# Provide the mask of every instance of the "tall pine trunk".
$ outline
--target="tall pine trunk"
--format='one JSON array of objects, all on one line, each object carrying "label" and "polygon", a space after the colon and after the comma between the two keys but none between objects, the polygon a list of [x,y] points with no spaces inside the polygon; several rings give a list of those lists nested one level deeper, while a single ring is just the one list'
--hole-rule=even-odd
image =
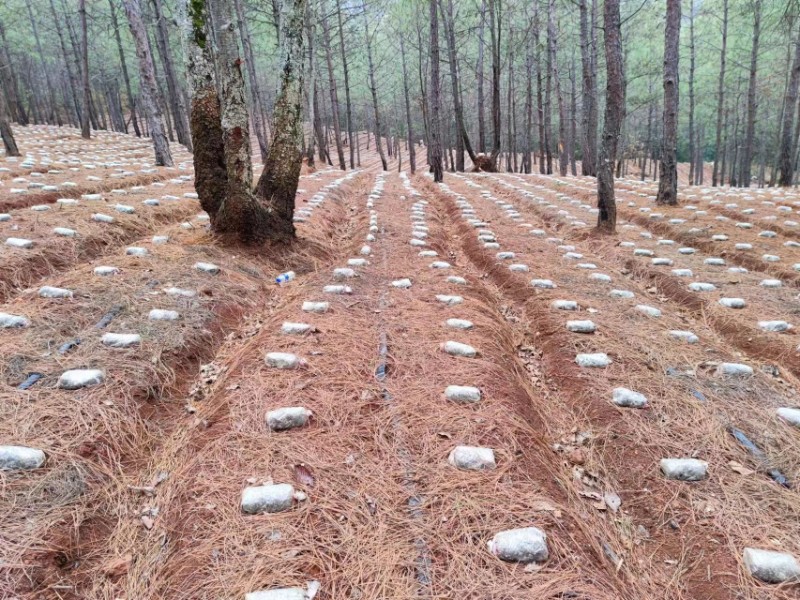
[{"label": "tall pine trunk", "polygon": [[409,88],[406,60],[405,44],[401,33],[400,43],[403,75],[403,84],[405,105],[407,128],[407,137],[410,168],[411,175],[415,174],[416,166],[416,151],[414,142],[413,125],[411,114],[411,110]]},{"label": "tall pine trunk", "polygon": [[554,61],[555,27],[551,26],[552,20],[551,6],[548,6],[547,42],[546,57],[545,91],[544,110],[544,119],[545,151],[546,167],[545,171],[548,175],[553,173],[552,164],[552,150],[553,142],[552,119],[552,96],[554,65]]},{"label": "tall pine trunk", "polygon": [[296,195],[302,163],[301,149],[303,137],[302,103],[304,42],[303,37],[306,0],[287,0],[284,4],[284,9],[287,13],[283,21],[285,28],[282,37],[281,55],[282,65],[279,90],[274,104],[272,135],[268,157],[257,186],[258,197],[267,202],[267,211],[271,218],[269,227],[271,239],[286,240],[295,234],[293,222]]},{"label": "tall pine trunk", "polygon": [[501,45],[501,29],[502,17],[500,0],[488,0],[490,19],[490,36],[492,48],[492,114],[493,136],[492,150],[487,170],[496,171],[498,157],[501,150],[501,100],[500,89],[501,57],[500,53]]},{"label": "tall pine trunk", "polygon": [[478,45],[477,80],[477,100],[478,122],[478,151],[481,153],[486,153],[485,101],[484,94],[484,83],[485,79],[484,70],[485,38],[486,6],[486,0],[481,0],[480,22],[479,26]]},{"label": "tall pine trunk", "polygon": [[139,69],[140,81],[140,92],[151,138],[154,145],[156,166],[173,166],[173,162],[168,141],[163,129],[161,108],[158,103],[158,93],[152,56],[148,45],[147,36],[141,12],[140,0],[122,0],[135,46]]},{"label": "tall pine trunk", "polygon": [[533,146],[532,131],[533,119],[532,76],[531,35],[526,36],[525,59],[526,78],[525,83],[525,133],[525,152],[523,158],[523,172],[529,175],[532,171],[532,156]]},{"label": "tall pine trunk", "polygon": [[125,56],[122,45],[116,13],[115,0],[109,0],[110,11],[115,38],[120,60],[120,64],[127,95],[128,105],[131,116],[131,122],[137,137],[141,137],[141,133],[138,121],[136,110],[135,99],[133,95],[128,71]]},{"label": "tall pine trunk", "polygon": [[604,40],[607,70],[606,105],[604,127],[597,174],[598,219],[597,230],[608,233],[614,233],[616,228],[616,206],[614,184],[614,168],[621,129],[624,116],[625,97],[619,0],[605,0],[604,13]]},{"label": "tall pine trunk", "polygon": [[541,64],[540,38],[539,33],[540,26],[539,17],[539,4],[537,1],[534,5],[533,35],[534,41],[536,70],[537,88],[537,109],[536,113],[537,117],[539,144],[539,171],[541,175],[546,173],[545,155],[546,137],[544,125],[544,112]]},{"label": "tall pine trunk", "polygon": [[314,155],[316,146],[317,136],[316,124],[318,117],[316,109],[316,64],[314,51],[316,15],[312,8],[310,2],[306,4],[306,15],[305,22],[307,39],[306,46],[306,51],[308,58],[308,76],[304,83],[304,92],[306,96],[306,101],[308,109],[308,115],[307,119],[311,129],[308,142],[305,148],[305,154],[308,167],[313,169],[315,161]]},{"label": "tall pine trunk", "polygon": [[755,134],[755,122],[757,109],[756,97],[757,70],[760,34],[761,9],[762,5],[761,0],[754,0],[753,9],[754,20],[751,57],[747,101],[747,110],[745,136],[742,152],[739,182],[742,187],[750,187],[751,181],[751,167],[753,155],[753,149]]},{"label": "tall pine trunk", "polygon": [[323,40],[328,74],[329,90],[331,105],[331,114],[335,138],[335,142],[340,170],[346,170],[346,164],[342,141],[339,113],[339,101],[332,56],[330,29],[328,22],[327,12],[328,6],[325,2],[322,7],[321,21],[323,32]]},{"label": "tall pine trunk", "polygon": [[192,143],[186,111],[173,63],[167,26],[163,11],[162,0],[152,0],[155,14],[156,44],[162,60],[164,71],[164,76],[167,86],[167,96],[175,127],[178,141],[192,151]]},{"label": "tall pine trunk", "polygon": [[[455,23],[453,7],[453,0],[448,0],[440,0],[445,28],[447,43],[455,119],[456,133],[455,139],[456,145],[456,171],[464,171],[464,151],[466,150],[471,159],[475,164],[476,156],[471,145],[464,121],[463,103],[461,96],[461,85],[458,67],[458,61],[455,34]],[[447,10],[443,10],[445,1]]]},{"label": "tall pine trunk", "polygon": [[794,42],[795,52],[791,70],[789,85],[786,92],[779,160],[779,167],[780,171],[779,186],[792,186],[794,165],[794,148],[795,140],[793,136],[795,111],[798,99],[798,88],[800,84],[800,30]]},{"label": "tall pine trunk", "polygon": [[[582,136],[581,143],[582,165],[582,174],[594,176],[597,171],[596,141],[597,131],[597,86],[595,66],[593,59],[594,47],[592,43],[592,36],[593,24],[590,20],[588,0],[580,0],[580,35],[582,78]],[[592,0],[592,19],[594,15],[594,0]]]},{"label": "tall pine trunk", "polygon": [[726,61],[728,17],[728,4],[729,0],[723,0],[722,37],[722,41],[720,57],[720,70],[718,83],[717,102],[716,138],[715,143],[714,161],[712,175],[712,186],[724,185],[724,175],[719,177],[720,154],[725,152],[725,147],[721,142],[723,127],[724,99],[724,85]]},{"label": "tall pine trunk", "polygon": [[195,185],[201,206],[209,215],[213,227],[221,202],[227,192],[227,180],[222,133],[220,101],[218,96],[212,54],[212,42],[204,24],[208,22],[208,11],[204,2],[200,3],[189,0],[180,0],[184,52],[191,98],[190,124],[194,147],[193,153]]},{"label": "tall pine trunk", "polygon": [[695,180],[696,148],[695,141],[696,137],[695,130],[695,106],[694,85],[695,63],[694,11],[690,3],[689,20],[690,62],[688,88],[689,98],[689,124],[688,128],[689,156],[689,172],[688,185],[691,186],[695,185]]},{"label": "tall pine trunk", "polygon": [[91,90],[89,77],[88,60],[88,37],[85,0],[79,0],[79,11],[81,31],[81,60],[83,69],[82,88],[83,95],[81,117],[81,137],[88,140],[91,136],[89,118],[89,100],[91,96]]},{"label": "tall pine trunk", "polygon": [[432,174],[436,183],[443,181],[443,164],[441,138],[440,105],[439,42],[437,0],[429,0],[430,28],[430,94],[429,157]]},{"label": "tall pine trunk", "polygon": [[6,157],[11,156],[22,156],[17,146],[8,118],[8,110],[4,95],[0,93],[0,137],[2,140],[5,150]]},{"label": "tall pine trunk", "polygon": [[664,61],[664,77],[663,148],[660,169],[659,189],[656,199],[656,204],[667,205],[677,205],[678,178],[677,171],[677,136],[679,93],[679,51],[681,8],[681,0],[667,0]]},{"label": "tall pine trunk", "polygon": [[567,139],[568,136],[566,107],[561,87],[560,76],[558,65],[558,57],[556,33],[556,4],[555,0],[550,0],[550,4],[548,12],[549,17],[548,24],[548,41],[551,47],[552,73],[554,84],[554,88],[558,105],[559,123],[559,172],[561,176],[566,176],[569,162],[568,149],[569,143]]},{"label": "tall pine trunk", "polygon": [[356,143],[354,139],[353,122],[351,94],[347,53],[345,44],[344,31],[341,7],[341,0],[336,0],[338,26],[343,72],[345,90],[346,112],[346,122],[348,138],[350,165],[351,169],[355,168],[354,155]]},{"label": "tall pine trunk", "polygon": [[376,146],[382,165],[384,171],[388,171],[388,166],[381,139],[382,129],[377,92],[377,86],[375,76],[375,70],[372,52],[372,41],[370,35],[369,26],[366,9],[366,3],[363,4],[364,14],[364,22],[366,46],[367,50],[369,85],[372,97],[375,125],[375,136]]}]

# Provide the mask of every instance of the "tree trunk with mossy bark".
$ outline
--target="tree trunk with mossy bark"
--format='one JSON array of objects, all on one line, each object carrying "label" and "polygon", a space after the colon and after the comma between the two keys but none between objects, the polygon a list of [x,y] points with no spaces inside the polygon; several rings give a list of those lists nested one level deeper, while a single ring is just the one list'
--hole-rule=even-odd
[{"label": "tree trunk with mossy bark", "polygon": [[[290,241],[294,236],[293,207],[300,167],[302,135],[299,124],[301,106],[303,42],[302,32],[306,0],[295,0],[286,17],[281,20],[282,56],[285,60],[281,91],[276,101],[273,140],[259,185],[254,192],[247,99],[242,66],[244,60],[240,57],[232,0],[207,0],[208,14],[214,27],[217,46],[215,54],[219,93],[221,129],[226,180],[225,193],[212,219],[212,230],[223,238],[253,245],[269,241]],[[206,14],[206,0],[189,0],[194,14],[200,9]],[[286,121],[287,106],[294,115],[295,124]],[[287,140],[291,141],[292,152],[287,151]],[[287,71],[291,90],[287,92]]]},{"label": "tree trunk with mossy bark", "polygon": [[281,59],[283,64],[278,95],[275,102],[273,116],[273,134],[268,157],[257,187],[258,196],[266,201],[271,218],[269,228],[271,237],[286,240],[295,237],[293,218],[295,201],[302,161],[302,142],[303,138],[302,105],[304,43],[303,36],[306,0],[287,0],[283,6],[287,13],[282,21],[285,28],[282,37]]},{"label": "tree trunk with mossy bark", "polygon": [[224,156],[220,106],[213,63],[211,44],[206,27],[208,16],[205,0],[181,0],[184,51],[191,96],[190,129],[194,148],[195,184],[201,206],[210,216],[213,228],[217,212],[227,189],[227,175]]}]

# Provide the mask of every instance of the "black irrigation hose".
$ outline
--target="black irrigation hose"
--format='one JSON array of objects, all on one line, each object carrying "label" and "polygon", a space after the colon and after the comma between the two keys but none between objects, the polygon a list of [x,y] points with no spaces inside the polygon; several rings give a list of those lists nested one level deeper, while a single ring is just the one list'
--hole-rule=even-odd
[{"label": "black irrigation hose", "polygon": [[44,377],[44,374],[36,372],[30,373],[27,377],[18,387],[19,390],[26,390],[30,388],[41,379]]},{"label": "black irrigation hose", "polygon": [[78,338],[71,340],[64,343],[58,348],[58,353],[63,355],[75,348],[81,343],[81,340]]},{"label": "black irrigation hose", "polygon": [[[757,447],[742,431],[729,425],[728,430],[740,444],[746,448],[754,457],[766,465],[768,459],[764,451]],[[776,483],[788,489],[791,489],[791,484],[787,477],[779,470],[774,468],[768,468],[767,473]]]},{"label": "black irrigation hose", "polygon": [[120,314],[124,310],[124,306],[120,305],[114,305],[102,318],[94,327],[98,329],[102,329],[108,326],[114,318]]}]

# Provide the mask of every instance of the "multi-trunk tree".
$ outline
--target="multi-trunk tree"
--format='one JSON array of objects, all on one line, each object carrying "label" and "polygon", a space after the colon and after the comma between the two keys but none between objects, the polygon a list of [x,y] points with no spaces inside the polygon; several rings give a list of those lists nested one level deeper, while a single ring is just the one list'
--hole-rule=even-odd
[{"label": "multi-trunk tree", "polygon": [[233,0],[188,0],[185,28],[186,61],[191,78],[192,130],[195,141],[195,180],[202,205],[210,216],[213,231],[222,239],[249,244],[262,244],[267,241],[290,242],[295,234],[293,222],[294,202],[300,172],[303,134],[301,121],[306,0],[287,1],[281,8],[281,51],[282,65],[281,81],[273,114],[273,133],[262,174],[254,188],[247,96],[237,35]]}]

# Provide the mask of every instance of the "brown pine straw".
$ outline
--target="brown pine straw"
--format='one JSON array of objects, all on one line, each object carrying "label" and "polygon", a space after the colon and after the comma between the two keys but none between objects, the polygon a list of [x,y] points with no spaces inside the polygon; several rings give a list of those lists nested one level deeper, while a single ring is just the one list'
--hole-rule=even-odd
[{"label": "brown pine straw", "polygon": [[[301,229],[304,239],[288,250],[275,249],[266,257],[244,249],[234,253],[211,244],[212,240],[201,230],[186,231],[175,225],[154,232],[171,236],[167,246],[152,246],[147,239],[136,243],[152,250],[148,258],[125,257],[121,250],[46,282],[76,291],[74,300],[50,301],[36,297],[33,290],[4,305],[3,311],[26,315],[34,325],[28,329],[5,333],[0,340],[0,377],[5,384],[1,440],[45,449],[49,459],[44,469],[25,473],[3,473],[2,537],[6,540],[2,588],[21,597],[36,597],[44,591],[64,597],[85,597],[87,581],[105,581],[104,569],[115,559],[107,554],[106,540],[120,518],[131,518],[126,505],[132,496],[128,486],[142,483],[141,469],[171,431],[195,419],[184,412],[191,381],[201,362],[209,360],[246,314],[264,309],[275,290],[271,283],[277,273],[290,267],[301,273],[310,271],[336,248],[349,228],[349,210],[336,199],[343,191],[335,192]],[[102,332],[92,327],[112,306],[118,305],[125,309],[104,332],[140,332],[145,340],[139,349],[110,351],[98,342]],[[74,392],[55,391],[54,382],[64,369],[96,366],[106,369],[108,380],[101,386]],[[178,324],[148,321],[148,310],[158,307],[178,310],[183,318]],[[32,370],[47,374],[30,392],[14,391],[14,387]],[[159,292],[172,285],[199,291],[196,298],[174,300]],[[92,275],[94,265],[110,263],[121,268],[122,273],[106,279]],[[214,262],[224,270],[213,277],[192,269],[196,261]],[[59,344],[79,336],[83,343],[64,357],[55,352]],[[324,177],[307,188],[312,192],[331,179]],[[359,178],[347,185],[360,190]]]},{"label": "brown pine straw", "polygon": [[[4,300],[45,276],[57,274],[75,265],[113,251],[123,245],[142,239],[164,225],[192,219],[200,212],[199,202],[181,197],[184,193],[192,190],[191,182],[181,185],[170,185],[164,188],[149,188],[141,193],[107,198],[105,202],[82,201],[78,205],[56,208],[43,212],[34,212],[24,208],[14,211],[12,220],[0,224],[0,236],[23,237],[34,241],[33,249],[15,249],[4,246],[0,248],[0,300]],[[180,200],[163,200],[159,206],[143,206],[140,201],[149,195],[161,196],[165,194],[178,196]],[[72,227],[78,232],[76,237],[63,237],[53,233],[53,227]],[[97,212],[113,216],[115,221],[109,224],[92,221],[91,216]],[[113,209],[116,203],[132,205],[137,210],[135,214],[120,213]],[[195,221],[195,226],[202,227],[202,223]]]},{"label": "brown pine straw", "polygon": [[[638,245],[654,248],[657,255],[675,257],[675,267],[691,268],[694,276],[693,280],[671,276],[671,267],[651,267],[648,257],[634,257],[632,249],[619,247],[618,240],[595,236],[585,237],[580,234],[575,238],[592,251],[601,265],[614,265],[622,271],[627,271],[635,278],[656,288],[660,295],[665,296],[693,313],[692,317],[704,320],[729,343],[741,351],[760,360],[771,361],[796,376],[800,375],[800,357],[796,349],[796,334],[793,330],[782,335],[763,331],[757,327],[758,321],[781,318],[794,313],[795,292],[790,284],[780,288],[765,289],[759,285],[763,278],[776,275],[765,271],[740,274],[729,273],[725,267],[706,266],[702,261],[708,256],[726,256],[725,251],[719,252],[719,243],[685,240],[699,251],[693,255],[678,255],[674,247],[656,246],[654,240],[643,240],[637,231],[626,229],[621,225],[619,239],[632,241]],[[721,296],[744,296],[750,304],[743,310],[733,310],[722,307],[717,302]],[[712,293],[699,293],[687,291],[689,281],[703,281],[715,284],[719,289]],[[524,202],[525,209],[532,209],[537,216],[542,216],[542,210]],[[503,189],[499,196],[515,200],[514,194]],[[707,253],[707,247],[713,244],[717,245],[717,252]],[[552,211],[544,215],[548,220],[553,218]],[[654,233],[658,233],[662,227],[652,227]],[[738,233],[732,232],[732,239],[736,239]],[[732,264],[740,262],[733,259]]]},{"label": "brown pine straw", "polygon": [[[793,492],[778,487],[763,472],[742,476],[727,466],[731,459],[757,471],[761,470],[725,431],[730,423],[742,429],[766,451],[772,463],[794,481],[798,472],[798,445],[794,431],[775,419],[775,407],[796,404],[796,380],[785,373],[780,381],[761,374],[743,382],[721,380],[713,374],[708,361],[743,361],[711,329],[692,319],[666,298],[653,298],[644,287],[615,270],[610,270],[578,244],[577,249],[615,278],[612,286],[587,281],[588,273],[557,257],[554,245],[525,234],[488,201],[480,200],[478,192],[451,182],[451,186],[466,195],[506,248],[523,252],[515,262],[527,262],[532,272],[523,276],[507,271],[506,265],[494,266],[493,252],[481,249],[472,228],[460,227],[466,251],[497,284],[530,312],[549,376],[564,386],[566,395],[577,394],[574,410],[584,414],[597,437],[586,464],[618,491],[634,520],[617,522],[623,539],[644,519],[651,541],[642,541],[625,563],[640,577],[652,577],[653,560],[666,550],[678,561],[676,577],[666,582],[666,597],[691,597],[724,595],[736,587],[747,598],[760,598],[762,586],[746,575],[738,560],[744,546],[773,548],[798,554],[794,541],[797,506]],[[710,462],[710,480],[700,485],[686,486],[664,481],[657,472],[657,460],[663,457],[696,455]],[[607,408],[612,386],[626,386],[649,396],[652,409],[635,411]],[[611,368],[582,373],[569,366],[576,352],[606,351],[615,361]],[[562,324],[569,318],[590,318],[598,323],[600,335],[580,336],[568,333]],[[598,314],[557,312],[549,309],[550,300],[558,298],[575,299],[585,308],[598,308]],[[667,329],[692,329],[702,340],[698,346],[685,345],[664,338]],[[649,303],[664,310],[663,318],[653,321],[622,307],[637,303]],[[533,291],[526,283],[532,277],[551,278],[561,287],[553,291]],[[637,292],[636,300],[615,301],[605,296],[611,287]],[[695,370],[695,377],[671,377],[664,374],[667,367]],[[791,587],[770,589],[770,597],[792,597]],[[453,220],[460,218],[453,201],[446,198]],[[529,211],[522,210],[528,222],[541,226]],[[676,552],[675,541],[688,550],[685,557]],[[691,393],[698,390],[707,400],[702,404]],[[674,519],[681,529],[672,532],[668,522]],[[701,534],[712,526],[710,537]],[[715,583],[706,582],[711,572]]]},{"label": "brown pine straw", "polygon": [[[406,215],[396,215],[397,201],[379,214],[388,231],[372,248],[391,247],[389,273],[379,270],[377,253],[356,283],[354,296],[334,299],[332,313],[316,317],[298,310],[304,299],[321,299],[320,287],[331,281],[330,265],[286,288],[253,337],[222,350],[217,360],[226,367],[197,414],[209,427],[178,431],[149,471],[169,470],[170,478],[160,486],[152,503],[160,506],[159,533],[144,534],[136,521],[124,521],[112,538],[116,556],[137,549],[126,580],[126,597],[151,598],[240,597],[246,591],[319,579],[323,584],[322,598],[401,598],[415,595],[413,540],[422,535],[430,544],[435,574],[430,597],[457,597],[460,592],[503,597],[542,593],[552,597],[569,593],[578,598],[621,597],[596,559],[578,560],[581,546],[572,542],[572,527],[582,528],[579,519],[569,516],[569,527],[530,511],[546,494],[527,490],[528,481],[547,482],[526,466],[545,445],[532,437],[522,446],[515,433],[530,429],[501,399],[520,395],[501,358],[506,346],[484,348],[486,359],[465,363],[442,355],[438,350],[445,311],[429,302],[438,286],[407,242],[410,227]],[[485,543],[497,530],[534,522],[549,530],[554,558],[542,573],[525,573],[521,567],[502,564],[486,552]],[[294,466],[304,464],[315,477],[314,485],[295,483],[310,494],[308,502],[282,515],[242,516],[238,506],[239,495],[247,480],[296,481]],[[460,474],[444,463],[451,444],[482,441],[467,438],[466,430],[482,431],[466,415],[479,414],[481,419],[498,422],[485,439],[498,446],[501,470],[487,474]],[[389,392],[397,400],[387,405],[373,379],[379,330],[374,312],[389,278],[411,275],[415,282],[414,304],[405,308],[407,292],[394,293],[386,315],[390,339]],[[410,517],[402,481],[405,476],[397,457],[396,417],[402,424],[402,436],[413,449],[416,479],[425,499],[423,524]],[[278,434],[265,432],[264,415],[270,408],[300,404],[315,411],[315,423],[303,430]],[[447,405],[438,395],[451,380],[473,380],[498,400],[474,409]],[[293,351],[310,361],[308,370],[284,372],[265,368],[262,357],[265,351]],[[503,329],[492,309],[471,298],[464,311],[493,339],[494,328]],[[302,339],[284,337],[277,331],[284,320],[313,322],[321,332]],[[343,248],[340,260],[358,251],[366,229],[366,219],[361,215],[359,228]],[[111,583],[99,581],[96,595],[112,593]],[[434,431],[449,431],[452,439],[435,435]],[[402,238],[389,242],[402,226]]]}]

